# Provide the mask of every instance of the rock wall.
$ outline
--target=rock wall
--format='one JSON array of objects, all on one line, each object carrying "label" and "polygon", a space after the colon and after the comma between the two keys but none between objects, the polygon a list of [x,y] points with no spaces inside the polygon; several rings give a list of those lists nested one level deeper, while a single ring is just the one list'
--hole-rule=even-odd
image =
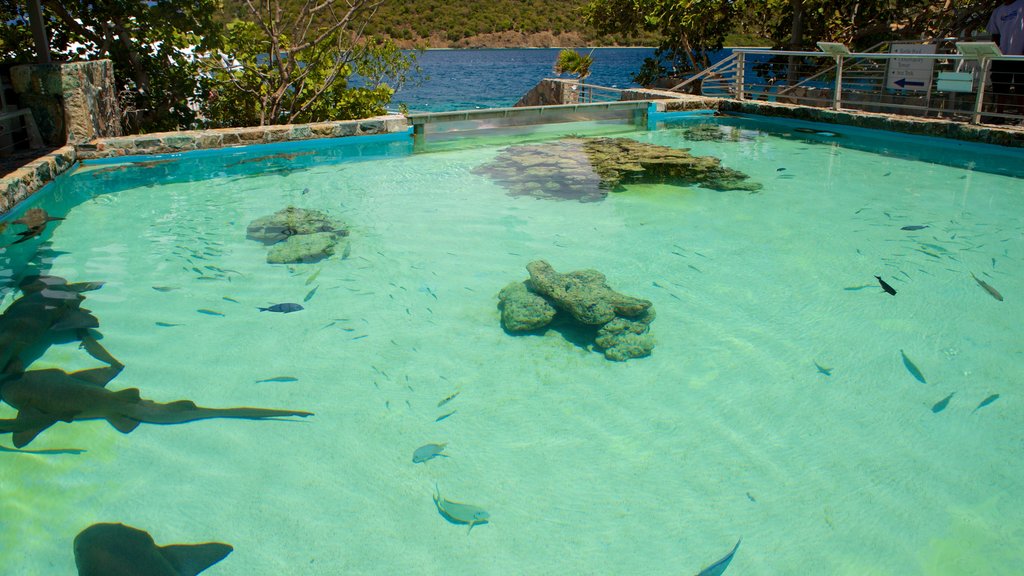
[{"label": "rock wall", "polygon": [[514,105],[515,107],[578,104],[580,100],[580,92],[578,83],[561,79],[543,79]]},{"label": "rock wall", "polygon": [[65,146],[36,159],[6,175],[0,176],[0,216],[4,215],[15,205],[28,197],[74,165],[77,159],[76,152],[73,146]]},{"label": "rock wall", "polygon": [[114,79],[113,63],[109,60],[98,61],[25,65],[11,67],[11,78],[14,89],[19,95],[20,101],[31,109],[43,140],[48,146],[60,146],[85,142],[102,137],[121,135],[120,116]]}]

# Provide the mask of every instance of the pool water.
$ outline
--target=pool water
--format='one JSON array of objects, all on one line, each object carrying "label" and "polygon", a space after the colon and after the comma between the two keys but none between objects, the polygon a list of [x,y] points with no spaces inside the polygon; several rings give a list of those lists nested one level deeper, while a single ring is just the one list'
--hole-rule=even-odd
[{"label": "pool water", "polygon": [[[1020,393],[1024,363],[1024,174],[1019,151],[802,123],[692,116],[647,130],[616,123],[566,124],[437,140],[415,150],[405,138],[247,148],[156,159],[172,162],[86,164],[53,184],[8,219],[35,205],[65,219],[0,255],[9,307],[19,277],[37,272],[104,286],[84,294],[107,351],[126,366],[107,388],[139,388],[143,397],[165,403],[186,398],[207,407],[251,406],[312,411],[316,416],[294,421],[207,420],[170,426],[144,424],[125,436],[101,420],[54,424],[24,450],[85,449],[85,453],[1,453],[0,563],[10,575],[73,574],[75,535],[94,522],[119,522],[148,531],[159,545],[223,541],[235,551],[203,574],[694,574],[722,557],[742,538],[726,574],[1015,574],[1024,560],[1024,422]],[[763,185],[758,192],[636,183],[593,203],[515,196],[476,170],[509,146],[549,142],[569,135],[623,137],[714,156]],[[617,363],[557,330],[515,336],[501,329],[497,293],[542,258],[560,272],[597,268],[613,289],[654,303],[651,356]],[[267,246],[245,238],[248,222],[289,206],[320,210],[346,224],[348,252],[311,264],[267,264]],[[76,370],[103,366],[72,340],[48,346],[29,368]],[[468,529],[439,515],[435,495],[487,510],[490,522]],[[688,129],[718,121],[724,140],[688,139]],[[428,443],[446,444],[443,457],[413,464],[413,451]],[[258,311],[275,303],[301,303],[303,311],[285,314]],[[1004,297],[998,301],[971,274]],[[897,292],[883,292],[876,274]],[[4,404],[0,419],[17,413]]]}]

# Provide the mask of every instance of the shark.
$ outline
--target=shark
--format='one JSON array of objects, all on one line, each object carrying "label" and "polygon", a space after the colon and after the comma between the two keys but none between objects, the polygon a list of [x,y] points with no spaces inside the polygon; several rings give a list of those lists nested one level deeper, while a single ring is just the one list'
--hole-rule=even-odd
[{"label": "shark", "polygon": [[98,328],[100,322],[90,311],[81,307],[85,292],[96,290],[103,286],[102,282],[69,283],[62,277],[43,275],[33,275],[23,278],[19,284],[22,296],[13,302],[0,316],[0,369],[4,369],[15,360],[28,364],[32,358],[25,358],[30,351],[38,351],[61,339],[69,336],[82,342],[84,348],[97,359],[108,364],[116,362],[90,333],[90,329]]},{"label": "shark", "polygon": [[199,544],[158,546],[148,532],[119,523],[100,523],[91,525],[78,534],[74,541],[74,557],[79,576],[195,576],[223,559],[233,551],[233,547],[227,544],[214,542]]},{"label": "shark", "polygon": [[0,382],[0,399],[19,411],[14,419],[0,419],[0,433],[12,433],[14,446],[19,449],[27,445],[46,429],[57,423],[102,419],[124,434],[130,433],[141,423],[164,425],[178,424],[206,419],[223,418],[258,420],[312,416],[311,412],[288,410],[243,407],[227,408],[208,408],[197,406],[192,400],[180,400],[167,403],[160,403],[142,398],[137,387],[115,391],[107,390],[106,385],[124,369],[119,363],[110,366],[88,369],[70,373],[55,368],[25,371],[9,370]]}]

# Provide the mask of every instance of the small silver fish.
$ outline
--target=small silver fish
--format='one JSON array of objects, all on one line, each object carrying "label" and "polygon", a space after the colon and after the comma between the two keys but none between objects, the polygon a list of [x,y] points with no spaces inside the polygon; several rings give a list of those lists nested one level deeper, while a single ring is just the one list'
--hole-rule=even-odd
[{"label": "small silver fish", "polygon": [[826,368],[820,365],[814,360],[814,364],[818,372],[826,376],[830,377],[832,372],[833,368]]},{"label": "small silver fish", "polygon": [[982,408],[987,406],[991,404],[1001,397],[999,394],[993,394],[983,400],[972,412],[972,414],[976,412]]},{"label": "small silver fish", "polygon": [[437,407],[441,407],[457,397],[462,391],[456,391],[440,401],[437,405]]},{"label": "small silver fish", "polygon": [[447,445],[447,443],[437,444],[432,443],[420,447],[415,450],[412,459],[413,463],[424,463],[436,457],[448,457],[447,455],[442,453]]},{"label": "small silver fish", "polygon": [[256,383],[279,382],[294,382],[299,380],[295,377],[285,376],[279,376],[277,377],[267,378],[265,379],[257,380]]}]

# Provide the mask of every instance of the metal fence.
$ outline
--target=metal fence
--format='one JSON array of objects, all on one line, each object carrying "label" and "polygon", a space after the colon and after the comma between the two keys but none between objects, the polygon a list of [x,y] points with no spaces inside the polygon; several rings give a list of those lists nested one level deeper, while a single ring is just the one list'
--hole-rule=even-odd
[{"label": "metal fence", "polygon": [[[959,121],[1017,126],[1024,124],[1024,56],[978,56],[959,54],[935,53],[936,44],[902,44],[890,47],[891,52],[833,53],[738,48],[724,60],[679,84],[673,90],[744,100],[759,100],[822,107],[950,119]],[[1007,92],[1011,72],[1002,72],[1008,68],[1019,70],[1018,77],[1012,80],[1018,92]]]}]

